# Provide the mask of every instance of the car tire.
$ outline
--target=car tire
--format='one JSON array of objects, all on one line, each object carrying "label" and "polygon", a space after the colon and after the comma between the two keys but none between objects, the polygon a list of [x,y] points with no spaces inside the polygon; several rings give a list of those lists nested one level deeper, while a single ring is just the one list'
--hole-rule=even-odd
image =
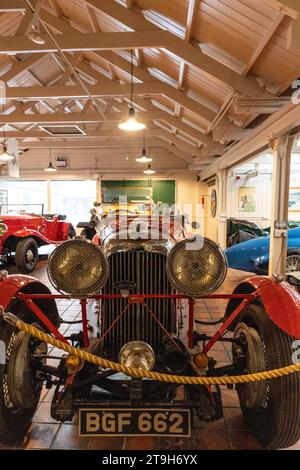
[{"label": "car tire", "polygon": [[[9,391],[9,382],[8,377],[9,363],[12,353],[16,336],[20,332],[17,328],[7,323],[0,317],[0,340],[5,343],[6,359],[6,364],[0,364],[0,444],[13,445],[22,441],[31,423],[31,419],[35,412],[38,405],[42,388],[42,383],[37,385],[34,397],[34,405],[23,409],[14,405],[10,400]],[[20,318],[27,323],[36,323],[36,320],[25,304],[18,300],[14,300],[7,310]],[[59,325],[59,318],[57,312],[51,311],[47,316],[52,323],[57,326]],[[46,327],[39,326],[47,332]]]},{"label": "car tire", "polygon": [[25,274],[30,273],[34,270],[37,264],[38,260],[38,246],[36,242],[33,238],[25,238],[17,243],[15,259],[15,263],[19,271],[20,272]]},{"label": "car tire", "polygon": [[291,249],[293,250],[288,250],[287,255],[287,259],[286,272],[289,274],[293,272],[295,272],[300,271],[300,250],[298,249]]},{"label": "car tire", "polygon": [[[242,410],[247,424],[258,441],[267,449],[274,449],[287,448],[295,444],[300,438],[300,372],[269,380],[245,384],[240,384],[236,386]],[[245,367],[242,373],[252,373],[263,370],[272,370],[292,364],[292,344],[294,339],[278,328],[268,316],[262,304],[258,303],[249,306],[241,315],[235,330],[235,337],[243,335],[246,340],[244,347]],[[241,346],[233,346],[233,352],[234,361],[239,357]],[[248,334],[250,334],[250,342]]]}]

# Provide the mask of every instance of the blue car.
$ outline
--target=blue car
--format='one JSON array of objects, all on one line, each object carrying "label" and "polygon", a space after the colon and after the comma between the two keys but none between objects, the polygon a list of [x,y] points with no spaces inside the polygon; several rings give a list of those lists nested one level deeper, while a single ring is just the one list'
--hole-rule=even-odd
[{"label": "blue car", "polygon": [[[240,270],[257,273],[258,274],[265,274],[268,272],[269,254],[270,236],[265,237],[259,237],[240,243],[229,248],[225,251],[227,258],[229,267]],[[287,265],[287,273],[300,271],[300,228],[295,228],[288,231],[288,242]]]}]

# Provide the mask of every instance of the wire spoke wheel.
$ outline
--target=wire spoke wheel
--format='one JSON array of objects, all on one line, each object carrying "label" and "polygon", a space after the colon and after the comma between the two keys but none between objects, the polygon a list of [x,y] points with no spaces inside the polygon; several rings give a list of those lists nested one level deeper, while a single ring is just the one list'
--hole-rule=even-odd
[{"label": "wire spoke wheel", "polygon": [[0,324],[0,339],[6,344],[6,363],[0,367],[0,437],[2,442],[12,443],[21,438],[24,434],[30,423],[39,401],[43,383],[37,374],[33,365],[33,361],[36,361],[36,355],[39,354],[43,363],[42,355],[47,352],[47,345],[33,338],[26,333],[20,331],[7,324]]},{"label": "wire spoke wheel", "polygon": [[300,254],[298,255],[291,255],[287,257],[286,264],[286,271],[287,273],[298,272],[300,271]]},{"label": "wire spoke wheel", "polygon": [[[247,424],[260,443],[266,448],[273,449],[292,447],[300,438],[300,372],[288,375],[260,382],[240,384],[236,386],[241,407]],[[239,344],[233,346],[233,362],[240,367],[241,372],[250,373],[280,368],[292,364],[292,344],[294,339],[278,328],[268,316],[262,304],[256,303],[250,305],[242,314],[235,330],[234,336],[240,339]]]},{"label": "wire spoke wheel", "polygon": [[[236,362],[239,358],[243,358],[244,365],[242,374],[250,374],[262,371],[267,370],[267,360],[265,352],[265,346],[262,341],[262,339],[255,328],[247,326],[245,323],[239,323],[236,328],[233,336],[240,339],[242,346],[235,344],[233,346],[233,357]],[[259,381],[257,382],[250,382],[236,387],[239,395],[241,406],[249,408],[258,408],[264,404],[267,400],[268,396],[267,392],[269,387],[267,381]]]}]

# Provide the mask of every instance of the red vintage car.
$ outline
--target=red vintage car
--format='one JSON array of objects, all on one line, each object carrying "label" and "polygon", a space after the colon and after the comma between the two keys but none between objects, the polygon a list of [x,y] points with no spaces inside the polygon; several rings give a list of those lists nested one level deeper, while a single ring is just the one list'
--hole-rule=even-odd
[{"label": "red vintage car", "polygon": [[[59,243],[75,236],[75,231],[71,223],[65,221],[66,216],[50,214],[44,214],[43,205],[23,205],[21,210],[20,206],[12,205],[2,205],[0,208],[0,260],[1,264],[15,264],[21,273],[29,273],[34,270],[39,259],[38,248],[45,245]],[[39,207],[38,213],[32,213],[29,207]]]},{"label": "red vintage car", "polygon": [[[199,237],[184,239],[178,230],[179,240],[175,236],[175,224],[171,221],[168,232],[160,216],[147,228],[146,220],[130,217],[126,224],[119,216],[116,221],[103,224],[95,243],[78,238],[59,244],[49,257],[48,274],[51,284],[59,293],[52,294],[47,286],[32,277],[20,275],[7,276],[7,272],[0,271],[0,345],[4,353],[0,359],[0,443],[13,442],[22,438],[38,405],[43,384],[48,388],[54,387],[51,409],[51,417],[59,422],[72,421],[74,414],[79,410],[79,431],[82,436],[136,436],[189,437],[198,421],[212,422],[223,417],[221,384],[235,384],[243,413],[248,426],[264,447],[273,449],[290,447],[300,439],[300,385],[299,344],[300,334],[300,294],[277,276],[254,276],[238,285],[232,294],[216,292],[226,277],[227,263],[225,255],[215,242]],[[56,300],[73,298],[81,303],[82,316],[72,323],[81,323],[80,330],[64,337],[59,330],[60,322],[67,322],[59,316]],[[227,307],[220,319],[204,321],[194,318],[195,299],[228,299]],[[220,340],[232,346],[232,354],[227,363],[219,364],[214,347]],[[47,352],[47,342],[68,352],[59,358]],[[207,326],[218,325],[216,331],[207,332]],[[52,359],[51,365],[45,361]]]}]

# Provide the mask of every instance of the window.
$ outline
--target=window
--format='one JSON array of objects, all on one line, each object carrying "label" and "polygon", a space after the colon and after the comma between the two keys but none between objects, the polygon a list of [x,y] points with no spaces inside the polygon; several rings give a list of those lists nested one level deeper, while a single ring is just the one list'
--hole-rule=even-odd
[{"label": "window", "polygon": [[44,209],[44,213],[48,211],[47,202],[47,181],[26,181],[18,180],[16,181],[1,181],[0,184],[1,204],[3,205],[2,213],[15,210],[24,210],[30,212],[41,213]]},{"label": "window", "polygon": [[67,220],[71,222],[75,227],[79,221],[88,221],[90,218],[90,211],[96,198],[96,181],[87,180],[83,181],[73,181],[59,180],[51,182],[52,203],[51,210],[52,213],[63,214],[67,216]]}]

